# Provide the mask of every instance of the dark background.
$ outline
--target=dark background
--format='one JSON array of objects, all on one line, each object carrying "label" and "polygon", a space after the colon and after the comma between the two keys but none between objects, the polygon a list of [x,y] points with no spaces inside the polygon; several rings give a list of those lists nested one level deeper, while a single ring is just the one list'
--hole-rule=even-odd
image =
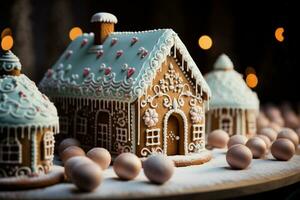
[{"label": "dark background", "polygon": [[[68,35],[71,28],[75,26],[81,27],[84,32],[91,32],[90,17],[95,13],[100,11],[111,12],[118,17],[117,31],[135,31],[162,28],[171,28],[175,30],[187,47],[203,74],[211,70],[217,56],[223,52],[229,55],[235,65],[236,70],[245,75],[245,68],[251,65],[256,71],[259,82],[254,90],[257,91],[262,103],[270,102],[279,103],[287,101],[297,104],[299,100],[298,90],[299,63],[298,59],[299,37],[299,23],[300,15],[297,9],[296,2],[288,1],[234,1],[208,0],[204,1],[172,0],[168,1],[158,0],[121,1],[95,0],[91,1],[75,0],[55,0],[51,1],[29,0],[9,0],[0,2],[0,31],[7,27],[12,29],[15,42],[13,50],[21,59],[23,66],[23,72],[38,83],[45,72],[59,57],[70,41]],[[213,40],[213,47],[206,51],[197,46],[199,37],[205,34],[209,35]],[[284,34],[285,40],[281,43],[275,40],[274,33],[276,28],[282,26],[285,30]]]}]

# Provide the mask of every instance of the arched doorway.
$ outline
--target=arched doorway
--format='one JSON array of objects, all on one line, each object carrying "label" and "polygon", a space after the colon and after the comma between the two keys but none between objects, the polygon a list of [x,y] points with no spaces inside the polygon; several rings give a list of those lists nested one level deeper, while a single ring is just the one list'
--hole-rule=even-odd
[{"label": "arched doorway", "polygon": [[185,155],[187,152],[187,122],[185,115],[181,110],[170,110],[166,115],[164,121],[164,152],[168,155]]},{"label": "arched doorway", "polygon": [[105,149],[111,150],[110,146],[111,136],[111,120],[110,116],[109,111],[103,110],[99,110],[96,115],[95,126],[96,129],[95,134],[95,146],[100,147],[107,148]]}]

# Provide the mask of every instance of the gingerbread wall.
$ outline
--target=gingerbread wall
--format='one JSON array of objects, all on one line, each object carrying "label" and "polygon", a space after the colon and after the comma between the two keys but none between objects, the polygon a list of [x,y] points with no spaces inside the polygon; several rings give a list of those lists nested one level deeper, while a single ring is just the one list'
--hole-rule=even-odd
[{"label": "gingerbread wall", "polygon": [[[52,165],[52,159],[44,157],[44,153],[45,149],[44,142],[44,137],[46,132],[50,132],[52,136],[54,132],[50,129],[38,129],[40,130],[24,128],[23,129],[19,128],[13,131],[10,130],[8,135],[7,131],[0,134],[0,141],[6,140],[8,138],[12,139],[11,140],[6,148],[10,148],[10,152],[16,156],[17,153],[20,158],[20,162],[9,163],[5,162],[0,162],[0,171],[4,170],[7,176],[19,176],[23,174],[28,174],[34,171],[37,172],[45,172],[47,173]],[[2,153],[4,154],[4,149],[1,149]],[[8,159],[13,160],[13,156]],[[51,154],[53,155],[53,151]],[[54,144],[54,137],[53,142]],[[31,167],[34,166],[34,168]]]},{"label": "gingerbread wall", "polygon": [[[58,97],[52,99],[57,107],[60,118],[60,134],[57,135],[57,145],[63,139],[70,137],[78,139],[85,150],[88,150],[94,147],[103,147],[109,150],[114,156],[122,152],[133,152],[132,143],[133,137],[131,133],[130,123],[131,119],[130,112],[130,104],[126,102],[99,99],[81,98]],[[84,128],[79,124],[87,124]]]},{"label": "gingerbread wall", "polygon": [[[169,55],[161,68],[157,73],[155,79],[142,97],[136,102],[137,118],[136,148],[138,156],[147,156],[153,153],[165,153],[169,155],[180,154],[186,154],[191,152],[195,152],[203,150],[205,145],[204,125],[205,119],[205,114],[203,95],[198,87],[196,92],[195,83],[189,71],[185,68],[181,66],[180,61]],[[198,134],[197,138],[194,137],[193,130],[193,125],[201,126],[202,133]],[[157,119],[153,119],[154,123],[145,118],[150,115],[151,116],[157,116]],[[174,148],[178,148],[178,150],[174,152]],[[154,135],[156,136],[154,142],[153,139]],[[172,126],[177,126],[177,128],[172,128]],[[167,131],[172,129],[172,133]],[[157,135],[157,134],[159,134],[159,141]]]},{"label": "gingerbread wall", "polygon": [[256,134],[256,111],[254,110],[232,109],[229,109],[225,108],[223,109],[213,109],[209,111],[206,115],[207,123],[206,122],[208,130],[207,128],[208,133],[214,130],[218,129],[222,129],[222,124],[221,126],[220,120],[224,117],[229,116],[232,120],[231,132],[226,130],[229,134],[230,136],[232,135],[239,134],[244,135],[248,137],[250,137]]}]

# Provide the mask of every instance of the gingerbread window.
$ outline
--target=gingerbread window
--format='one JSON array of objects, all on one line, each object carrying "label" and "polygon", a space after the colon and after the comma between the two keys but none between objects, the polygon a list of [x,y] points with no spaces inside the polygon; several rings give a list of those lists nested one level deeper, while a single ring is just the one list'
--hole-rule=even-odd
[{"label": "gingerbread window", "polygon": [[204,125],[202,124],[194,124],[193,127],[193,141],[199,140],[203,138],[204,134]]},{"label": "gingerbread window", "polygon": [[160,145],[160,129],[146,129],[146,146],[153,146]]},{"label": "gingerbread window", "polygon": [[52,159],[54,154],[54,139],[53,132],[47,131],[44,135],[43,141],[44,147],[44,159]]},{"label": "gingerbread window", "polygon": [[83,117],[77,116],[76,121],[76,133],[79,134],[83,134],[85,135],[87,131],[87,118]]},{"label": "gingerbread window", "polygon": [[108,146],[107,142],[108,140],[108,124],[100,123],[98,123],[97,131],[97,135],[98,145],[99,143],[101,147],[107,148]]},{"label": "gingerbread window", "polygon": [[60,133],[63,134],[68,134],[69,130],[69,125],[68,127],[69,123],[69,118],[64,116],[60,116],[62,117],[59,117]]},{"label": "gingerbread window", "polygon": [[226,132],[230,135],[232,135],[232,118],[229,116],[223,116],[220,120],[220,128]]},{"label": "gingerbread window", "polygon": [[127,128],[116,128],[116,141],[121,142],[122,142],[126,143],[127,141]]},{"label": "gingerbread window", "polygon": [[256,119],[254,115],[249,114],[248,117],[247,123],[248,127],[248,131],[250,135],[255,134],[256,130]]},{"label": "gingerbread window", "polygon": [[6,163],[17,164],[22,162],[22,146],[20,142],[19,142],[17,138],[13,138],[11,137],[1,141],[0,146],[0,163]]}]

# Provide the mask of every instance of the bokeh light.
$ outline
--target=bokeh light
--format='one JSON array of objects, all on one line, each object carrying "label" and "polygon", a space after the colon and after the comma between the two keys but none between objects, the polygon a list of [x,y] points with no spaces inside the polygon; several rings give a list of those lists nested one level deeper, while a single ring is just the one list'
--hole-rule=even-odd
[{"label": "bokeh light", "polygon": [[71,40],[75,40],[77,37],[82,35],[83,33],[81,29],[82,28],[77,27],[73,27],[70,31],[69,33],[69,37]]},{"label": "bokeh light", "polygon": [[283,37],[284,29],[283,27],[278,27],[275,31],[275,37],[277,41],[282,42],[284,41],[284,35]]},{"label": "bokeh light", "polygon": [[207,50],[211,48],[213,43],[212,39],[207,35],[204,35],[200,37],[198,41],[198,43],[201,49],[202,48],[203,50]]},{"label": "bokeh light", "polygon": [[13,40],[12,36],[8,35],[6,36],[4,36],[1,41],[1,46],[3,50],[7,51],[11,49],[13,45]]},{"label": "bokeh light", "polygon": [[248,66],[245,71],[245,73],[246,75],[251,74],[256,74],[256,71],[253,67],[249,66]]},{"label": "bokeh light", "polygon": [[1,33],[1,39],[8,35],[12,36],[12,32],[11,28],[8,27],[4,29],[3,30]]},{"label": "bokeh light", "polygon": [[253,74],[251,73],[247,75],[246,80],[247,85],[251,88],[255,88],[256,87],[258,83],[258,79],[256,75],[257,74]]}]

